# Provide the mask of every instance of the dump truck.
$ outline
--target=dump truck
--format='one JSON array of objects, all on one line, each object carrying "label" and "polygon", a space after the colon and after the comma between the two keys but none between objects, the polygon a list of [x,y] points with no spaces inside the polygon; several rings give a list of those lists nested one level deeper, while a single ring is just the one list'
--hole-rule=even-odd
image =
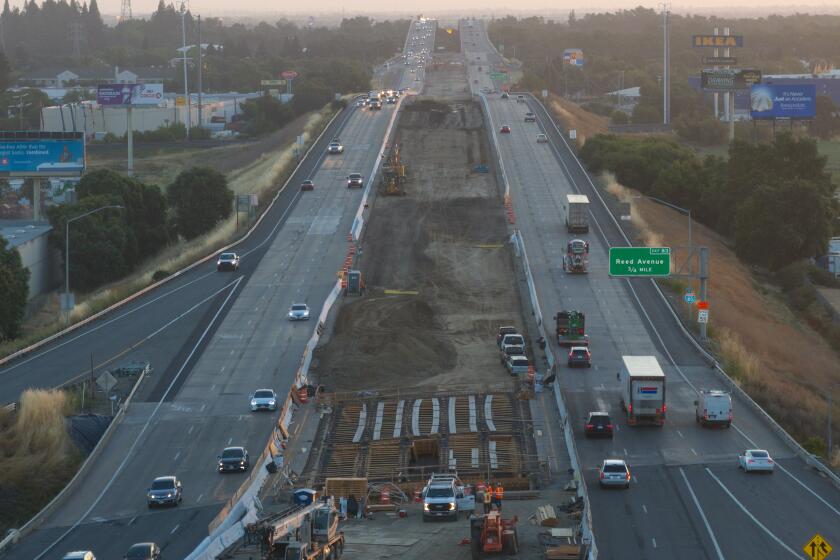
[{"label": "dump truck", "polygon": [[650,423],[660,426],[664,425],[666,413],[665,388],[666,377],[657,360],[654,356],[622,356],[623,366],[618,376],[621,387],[621,406],[625,413],[629,425],[633,426],[643,422]]},{"label": "dump truck", "polygon": [[571,310],[559,311],[555,316],[556,326],[556,334],[559,346],[588,346],[589,343],[588,336],[585,332],[585,315],[583,312]]},{"label": "dump truck", "polygon": [[589,231],[589,201],[587,195],[571,194],[567,194],[567,203],[565,208],[566,214],[566,223],[567,231],[571,233],[575,232],[586,233]]},{"label": "dump truck", "polygon": [[588,272],[588,262],[589,246],[586,241],[579,239],[573,239],[567,242],[567,251],[563,261],[563,270],[568,273],[579,274]]}]

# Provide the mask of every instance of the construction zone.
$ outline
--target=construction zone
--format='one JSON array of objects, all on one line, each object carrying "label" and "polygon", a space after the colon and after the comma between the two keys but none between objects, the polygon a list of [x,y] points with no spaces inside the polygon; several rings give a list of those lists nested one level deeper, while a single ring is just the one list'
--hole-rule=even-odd
[{"label": "construction zone", "polygon": [[[368,200],[369,212],[361,238],[352,243],[340,272],[342,296],[331,311],[312,356],[307,380],[314,389],[299,404],[305,415],[291,428],[286,457],[260,495],[264,517],[249,527],[247,539],[222,558],[381,558],[398,556],[405,559],[506,557],[568,559],[585,557],[588,549],[582,535],[583,504],[563,440],[563,427],[550,394],[536,380],[547,373],[543,345],[526,300],[522,269],[511,241],[512,230],[481,106],[470,97],[463,62],[452,57],[429,68],[427,90],[435,95],[405,99]],[[309,526],[335,509],[343,520],[339,530],[322,532],[318,541]],[[291,550],[290,539],[312,554],[278,556],[280,551]]]}]

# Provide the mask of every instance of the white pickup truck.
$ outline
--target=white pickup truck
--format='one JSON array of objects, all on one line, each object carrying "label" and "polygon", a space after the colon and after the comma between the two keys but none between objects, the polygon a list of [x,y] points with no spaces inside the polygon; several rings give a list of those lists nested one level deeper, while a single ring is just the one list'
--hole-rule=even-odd
[{"label": "white pickup truck", "polygon": [[453,521],[457,521],[460,511],[471,513],[475,508],[475,496],[471,494],[467,495],[464,490],[464,485],[456,475],[443,473],[433,473],[422,493],[423,499],[423,521],[425,522],[432,518],[439,517],[447,517]]}]

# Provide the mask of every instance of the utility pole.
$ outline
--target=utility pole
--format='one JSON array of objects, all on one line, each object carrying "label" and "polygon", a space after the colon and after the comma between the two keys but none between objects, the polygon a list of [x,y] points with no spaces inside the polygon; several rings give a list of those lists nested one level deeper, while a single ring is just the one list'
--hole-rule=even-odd
[{"label": "utility pole", "polygon": [[201,34],[201,16],[197,15],[197,22],[198,46],[198,122],[197,126],[201,128],[203,123],[202,116],[202,56],[203,52]]},{"label": "utility pole", "polygon": [[[724,93],[725,114],[727,115],[729,123],[729,138],[730,142],[734,140],[735,136],[735,122],[734,118],[735,108],[735,91],[730,92],[728,91]],[[724,47],[724,57],[730,57],[730,47]],[[724,27],[724,36],[730,36],[730,27]]]},{"label": "utility pole", "polygon": [[121,12],[120,21],[128,21],[132,20],[132,13],[131,0],[122,0],[121,7]]},{"label": "utility pole", "polygon": [[[719,95],[717,91],[713,93],[714,111],[715,120],[719,120]],[[719,56],[719,49],[714,47],[713,53],[713,57],[718,58]],[[715,26],[713,33],[714,37],[719,35],[719,28]],[[713,68],[716,70],[720,67],[716,64]]]},{"label": "utility pole", "polygon": [[186,140],[189,140],[191,124],[191,108],[188,87],[187,50],[186,45],[186,20],[185,18],[187,10],[186,5],[186,0],[181,0],[180,11],[182,22],[182,44],[184,91],[186,110],[185,127],[186,125]]},{"label": "utility pole", "polygon": [[663,124],[668,125],[670,121],[670,86],[669,88],[670,75],[669,64],[670,66],[669,43],[669,6],[666,4],[662,4],[663,22]]},{"label": "utility pole", "polygon": [[23,94],[12,95],[12,97],[16,97],[18,102],[10,107],[18,108],[19,115],[19,130],[24,130],[24,123],[23,125],[24,117],[24,108],[30,105],[29,103],[24,104],[23,100],[30,94],[28,93],[21,93]]}]

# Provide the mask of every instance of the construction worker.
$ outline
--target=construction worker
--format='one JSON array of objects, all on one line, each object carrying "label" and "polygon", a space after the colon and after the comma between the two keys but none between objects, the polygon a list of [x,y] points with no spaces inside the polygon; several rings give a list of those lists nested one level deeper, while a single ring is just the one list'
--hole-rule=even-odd
[{"label": "construction worker", "polygon": [[502,501],[504,493],[504,489],[501,483],[497,482],[495,489],[494,500],[497,510],[501,513],[502,505]]},{"label": "construction worker", "polygon": [[491,502],[494,496],[494,489],[492,485],[488,482],[485,486],[483,498],[485,515],[490,513],[491,507]]}]

